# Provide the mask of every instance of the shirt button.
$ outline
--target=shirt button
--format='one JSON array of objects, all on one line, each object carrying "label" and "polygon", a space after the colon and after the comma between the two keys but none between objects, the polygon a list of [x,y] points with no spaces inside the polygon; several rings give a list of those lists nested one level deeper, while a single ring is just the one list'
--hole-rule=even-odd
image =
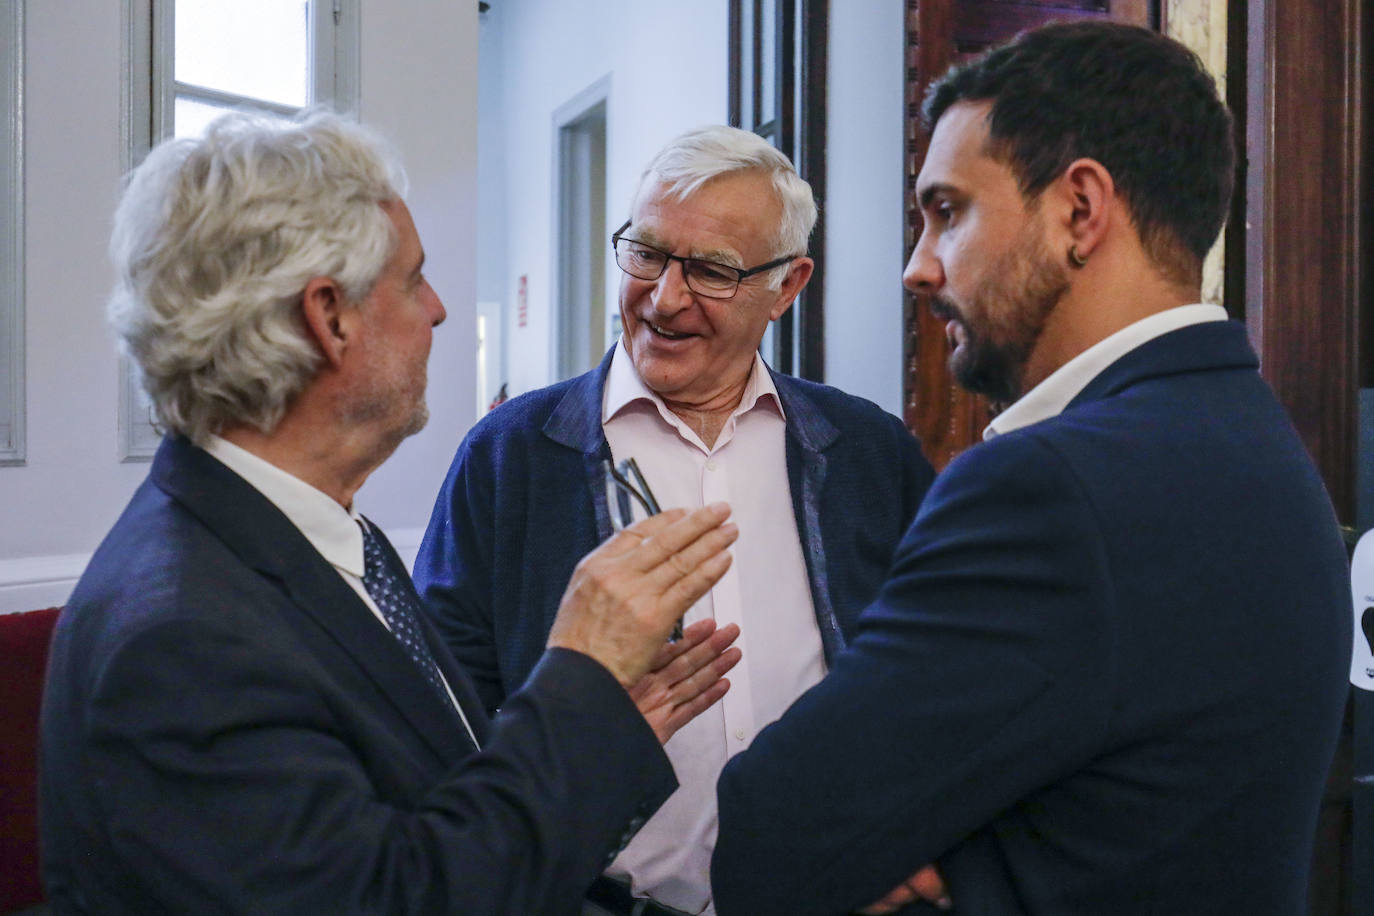
[{"label": "shirt button", "polygon": [[738,740],[743,741],[745,737],[745,730],[741,728],[737,728],[734,733],[735,738]]},{"label": "shirt button", "polygon": [[708,471],[715,471],[717,466],[715,460],[708,460],[705,466]]}]

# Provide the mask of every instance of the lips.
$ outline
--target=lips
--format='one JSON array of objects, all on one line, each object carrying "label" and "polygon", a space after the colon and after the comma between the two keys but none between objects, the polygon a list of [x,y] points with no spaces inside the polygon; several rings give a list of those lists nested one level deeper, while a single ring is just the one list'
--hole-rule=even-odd
[{"label": "lips", "polygon": [[945,322],[945,335],[950,348],[954,349],[964,342],[967,332],[960,319],[958,312],[948,301],[938,298],[931,298],[929,306],[932,316]]},{"label": "lips", "polygon": [[657,336],[665,340],[675,341],[687,339],[696,335],[671,330],[650,322],[644,322],[644,325],[653,333]]}]

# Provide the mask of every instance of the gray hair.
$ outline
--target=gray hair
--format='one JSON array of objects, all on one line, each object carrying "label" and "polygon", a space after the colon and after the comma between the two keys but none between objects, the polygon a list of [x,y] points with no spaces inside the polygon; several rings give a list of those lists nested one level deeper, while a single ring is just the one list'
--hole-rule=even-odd
[{"label": "gray hair", "polygon": [[[752,132],[721,125],[708,125],[691,129],[672,140],[655,155],[643,172],[632,198],[632,209],[647,186],[661,182],[679,199],[685,199],[715,178],[740,172],[756,171],[769,176],[782,206],[782,213],[776,236],[772,241],[775,257],[806,254],[809,237],[817,220],[817,208],[810,185],[798,175],[792,162],[780,151]],[[790,265],[784,265],[768,273],[768,287],[775,289],[779,287],[790,270]]]},{"label": "gray hair", "polygon": [[300,304],[308,280],[325,275],[340,283],[349,303],[360,303],[371,290],[397,243],[391,220],[379,204],[402,197],[405,179],[395,154],[378,135],[332,112],[315,108],[288,122],[244,113],[227,114],[212,123],[202,138],[169,140],[155,148],[129,176],[115,214],[110,253],[118,277],[106,311],[124,351],[134,360],[161,425],[202,444],[209,435],[239,424],[270,432],[313,376],[322,356],[306,332]]}]

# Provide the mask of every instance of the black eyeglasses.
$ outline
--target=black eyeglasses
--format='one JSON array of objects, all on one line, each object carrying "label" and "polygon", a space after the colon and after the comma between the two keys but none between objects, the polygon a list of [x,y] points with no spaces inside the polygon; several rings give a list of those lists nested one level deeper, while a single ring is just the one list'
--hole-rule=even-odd
[{"label": "black eyeglasses", "polygon": [[603,460],[603,472],[606,484],[612,529],[617,533],[635,522],[635,510],[630,500],[637,502],[647,516],[659,514],[660,507],[634,459],[629,458],[616,465],[608,459]]},{"label": "black eyeglasses", "polygon": [[673,255],[633,239],[626,238],[622,235],[630,225],[628,219],[612,236],[612,243],[618,265],[628,276],[647,281],[657,280],[664,272],[671,261],[682,262],[685,283],[692,291],[707,298],[728,299],[734,296],[741,282],[749,277],[783,265],[796,259],[799,255],[786,256],[748,269],[741,269],[707,260]]},{"label": "black eyeglasses", "polygon": [[[659,515],[660,507],[634,458],[629,458],[616,465],[609,459],[604,459],[602,465],[608,500],[608,507],[612,529],[617,533],[635,522],[636,509],[632,501],[638,504],[646,516]],[[677,641],[683,637],[683,621],[679,618],[670,636],[670,641]]]}]

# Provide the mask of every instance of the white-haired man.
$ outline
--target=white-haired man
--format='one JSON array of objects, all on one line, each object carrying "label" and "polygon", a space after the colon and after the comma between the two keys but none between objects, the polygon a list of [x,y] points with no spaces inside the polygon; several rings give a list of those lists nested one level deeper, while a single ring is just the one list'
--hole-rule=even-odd
[{"label": "white-haired man", "polygon": [[111,250],[119,274],[110,314],[169,433],[145,481],[92,560],[56,627],[42,719],[42,834],[46,883],[56,913],[572,913],[605,859],[674,787],[673,774],[658,741],[725,690],[720,676],[738,653],[705,625],[665,650],[674,620],[726,570],[733,531],[722,505],[654,520],[610,541],[577,567],[536,670],[490,723],[465,675],[419,613],[413,588],[385,538],[353,509],[353,495],[376,466],[425,422],[425,370],[433,329],[446,313],[422,272],[424,252],[401,194],[400,168],[368,130],[320,111],[289,124],[228,115],[197,140],[169,141],[134,172],[117,212]]},{"label": "white-haired man", "polygon": [[682,786],[593,886],[587,914],[712,913],[708,868],[716,830],[715,782],[725,762],[821,677],[882,581],[897,544],[934,474],[902,423],[870,403],[828,387],[772,373],[757,354],[766,327],[787,310],[813,274],[806,243],[817,217],[811,191],[787,158],[753,133],[715,125],[683,133],[655,156],[642,175],[627,220],[611,239],[623,275],[618,303],[625,333],[596,370],[513,400],[491,412],[463,441],[440,495],[416,565],[416,579],[434,621],[491,710],[503,704],[536,663],[558,605],[558,585],[584,552],[613,530],[603,462],[634,459],[660,505],[690,507],[728,498],[740,531],[733,570],[687,613],[687,621],[713,620],[728,632],[739,626],[746,660],[732,672],[732,690],[724,702],[686,726],[666,746]]}]

